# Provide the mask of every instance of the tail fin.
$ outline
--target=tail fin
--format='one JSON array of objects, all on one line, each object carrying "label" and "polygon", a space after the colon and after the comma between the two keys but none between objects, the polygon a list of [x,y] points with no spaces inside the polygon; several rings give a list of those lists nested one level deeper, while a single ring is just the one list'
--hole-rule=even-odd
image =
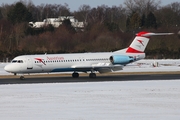
[{"label": "tail fin", "polygon": [[144,53],[144,51],[149,41],[150,37],[150,36],[159,35],[171,35],[174,33],[156,33],[144,32],[141,32],[137,33],[135,38],[129,47],[127,48],[126,53]]}]

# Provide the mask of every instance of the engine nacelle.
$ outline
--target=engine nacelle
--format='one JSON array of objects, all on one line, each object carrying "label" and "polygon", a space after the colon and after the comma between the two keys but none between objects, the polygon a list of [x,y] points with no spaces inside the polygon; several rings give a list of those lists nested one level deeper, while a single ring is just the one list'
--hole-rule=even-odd
[{"label": "engine nacelle", "polygon": [[110,60],[112,64],[119,64],[123,65],[133,62],[135,60],[132,56],[120,55],[114,55],[110,57]]}]

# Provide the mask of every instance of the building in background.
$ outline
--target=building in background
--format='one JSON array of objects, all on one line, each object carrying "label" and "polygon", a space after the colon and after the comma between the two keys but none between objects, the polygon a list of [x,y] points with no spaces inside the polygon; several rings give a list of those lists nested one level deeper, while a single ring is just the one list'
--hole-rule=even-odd
[{"label": "building in background", "polygon": [[60,26],[65,19],[69,19],[71,23],[71,25],[75,28],[80,29],[84,29],[85,23],[83,22],[79,22],[76,18],[75,20],[74,16],[61,16],[57,18],[47,18],[42,21],[44,22],[29,22],[29,26],[31,26],[33,28],[40,28],[46,26],[51,25],[56,28]]}]

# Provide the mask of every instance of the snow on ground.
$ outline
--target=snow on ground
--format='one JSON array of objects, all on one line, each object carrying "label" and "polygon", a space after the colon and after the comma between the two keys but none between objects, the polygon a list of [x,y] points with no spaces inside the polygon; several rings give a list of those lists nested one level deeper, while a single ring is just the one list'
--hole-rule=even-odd
[{"label": "snow on ground", "polygon": [[43,120],[50,120],[48,119],[57,120],[55,119],[62,120],[119,120],[124,119],[143,120],[179,120],[180,118],[180,80],[170,80],[168,81],[133,81],[109,82],[87,83],[62,83],[40,84],[30,84],[8,85],[0,85],[0,115],[2,120],[10,119],[17,120],[30,120],[34,119]]},{"label": "snow on ground", "polygon": [[153,60],[154,59],[147,60],[149,59],[144,59],[146,60],[141,60],[130,64],[124,67],[124,69],[119,72],[157,72],[155,71],[159,72],[162,71],[160,72],[169,71],[180,71],[180,59],[160,59],[162,60],[157,59]]},{"label": "snow on ground", "polygon": [[[43,120],[55,119],[62,120],[118,120],[122,119],[145,120],[161,120],[159,119],[168,120],[180,120],[180,80],[162,80],[154,81],[148,80],[146,81],[128,81],[112,82],[72,83],[65,83],[31,84],[0,85],[0,119],[5,120],[13,119],[14,120],[30,120],[34,119]],[[171,60],[163,62],[164,61],[158,62],[160,67],[152,67],[152,60],[146,61],[135,64],[131,64],[124,69],[130,71],[135,71],[156,69],[162,70],[166,68],[170,70],[179,70],[179,60]],[[0,64],[0,74],[8,74],[3,69],[4,64]]]}]

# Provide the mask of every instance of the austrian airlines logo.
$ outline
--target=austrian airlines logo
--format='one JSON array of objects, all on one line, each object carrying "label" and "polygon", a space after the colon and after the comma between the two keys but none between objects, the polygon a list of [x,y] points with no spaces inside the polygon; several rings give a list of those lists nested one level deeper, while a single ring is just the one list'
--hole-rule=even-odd
[{"label": "austrian airlines logo", "polygon": [[45,65],[46,65],[44,61],[42,60],[44,59],[38,58],[34,58],[37,60]]},{"label": "austrian airlines logo", "polygon": [[141,40],[137,40],[138,42],[144,46],[143,41]]}]

